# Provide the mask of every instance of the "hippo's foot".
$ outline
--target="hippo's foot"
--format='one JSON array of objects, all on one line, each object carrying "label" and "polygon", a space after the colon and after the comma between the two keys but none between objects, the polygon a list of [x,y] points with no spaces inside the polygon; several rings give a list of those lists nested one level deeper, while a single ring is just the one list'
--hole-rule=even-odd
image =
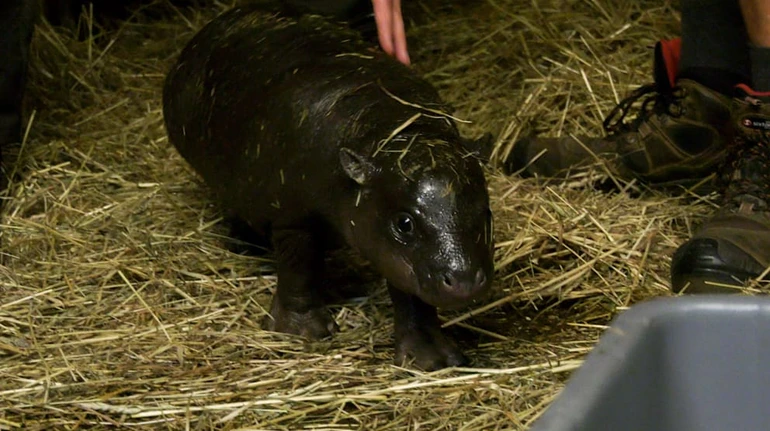
[{"label": "hippo's foot", "polygon": [[319,295],[317,287],[323,271],[323,249],[317,240],[317,236],[312,231],[299,229],[280,229],[274,228],[272,240],[276,256],[278,281],[270,312],[270,316],[266,316],[263,326],[268,330],[299,335],[311,340],[319,340],[330,336],[337,330],[337,326]]},{"label": "hippo's foot", "polygon": [[319,340],[330,336],[337,331],[338,327],[336,323],[326,308],[322,306],[302,312],[290,310],[283,306],[280,300],[276,297],[273,302],[269,316],[265,316],[263,323],[263,327],[268,330],[278,332],[299,335],[310,340]]},{"label": "hippo's foot", "polygon": [[426,371],[431,371],[447,367],[468,365],[469,360],[450,338],[444,335],[438,327],[416,329],[396,336],[395,363],[400,365],[411,363],[416,367]]},{"label": "hippo's foot", "polygon": [[436,308],[422,301],[416,296],[406,293],[388,285],[388,289],[394,306],[395,360],[396,365],[405,365],[410,363],[415,367],[428,371],[449,367],[465,365],[469,362],[467,358],[452,340],[441,331]]}]

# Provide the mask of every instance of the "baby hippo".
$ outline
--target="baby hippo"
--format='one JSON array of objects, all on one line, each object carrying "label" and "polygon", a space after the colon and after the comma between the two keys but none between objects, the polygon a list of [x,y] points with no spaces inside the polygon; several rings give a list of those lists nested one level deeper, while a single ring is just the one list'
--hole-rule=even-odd
[{"label": "baby hippo", "polygon": [[395,314],[395,361],[400,364],[407,362],[426,370],[466,364],[467,359],[454,342],[441,332],[436,307],[451,309],[465,306],[488,292],[493,276],[493,233],[489,199],[480,154],[486,151],[481,144],[462,137],[435,89],[413,71],[382,52],[341,23],[314,15],[295,15],[270,7],[251,5],[228,10],[201,29],[185,47],[166,79],[163,95],[164,119],[170,142],[216,194],[222,205],[271,243],[277,264],[277,287],[265,328],[318,340],[331,334],[338,328],[319,296],[326,251],[345,246],[355,249],[386,279]]}]

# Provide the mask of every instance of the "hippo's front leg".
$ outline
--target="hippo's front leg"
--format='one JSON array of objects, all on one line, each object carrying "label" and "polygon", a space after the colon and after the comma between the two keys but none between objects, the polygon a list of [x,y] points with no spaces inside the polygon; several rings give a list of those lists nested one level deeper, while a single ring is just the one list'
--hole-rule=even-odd
[{"label": "hippo's front leg", "polygon": [[402,292],[389,284],[388,289],[394,307],[395,357],[395,362],[400,365],[413,361],[414,365],[424,370],[429,371],[452,366],[461,366],[468,363],[468,359],[451,339],[441,331],[436,308],[427,304],[415,296]]},{"label": "hippo's front leg", "polygon": [[274,247],[277,264],[277,286],[271,308],[270,315],[265,317],[263,325],[268,330],[299,335],[314,340],[326,337],[336,331],[337,326],[325,306],[317,290],[324,262],[322,249],[311,232],[300,230],[286,230],[274,230],[272,242]]}]

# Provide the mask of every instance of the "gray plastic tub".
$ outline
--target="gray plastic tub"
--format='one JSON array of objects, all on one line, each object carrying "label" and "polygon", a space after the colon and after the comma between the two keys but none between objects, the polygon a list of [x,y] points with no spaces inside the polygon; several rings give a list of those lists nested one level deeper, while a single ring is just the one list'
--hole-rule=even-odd
[{"label": "gray plastic tub", "polygon": [[569,379],[565,388],[529,431],[565,431],[569,430],[612,431],[765,431],[770,430],[770,298],[729,295],[715,296],[692,296],[654,299],[634,305],[617,317],[601,337],[595,348],[588,354],[584,363]]}]

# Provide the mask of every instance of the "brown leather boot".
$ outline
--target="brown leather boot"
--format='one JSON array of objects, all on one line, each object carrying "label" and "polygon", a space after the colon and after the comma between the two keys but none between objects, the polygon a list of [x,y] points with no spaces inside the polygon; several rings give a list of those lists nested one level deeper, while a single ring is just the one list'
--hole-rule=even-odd
[{"label": "brown leather boot", "polygon": [[[661,41],[656,45],[654,71],[655,83],[638,88],[617,106],[604,121],[605,137],[576,137],[541,138],[530,136],[515,143],[502,169],[508,174],[518,173],[525,176],[563,177],[571,171],[602,162],[616,176],[627,181],[634,178],[651,183],[673,183],[698,181],[711,174],[725,155],[725,140],[720,130],[730,121],[731,99],[692,80],[676,79],[680,45],[680,39]],[[635,119],[629,122],[623,121],[636,101],[641,103],[640,110]]]},{"label": "brown leather boot", "polygon": [[719,211],[701,227],[691,239],[678,248],[673,257],[671,269],[672,287],[673,292],[700,293],[734,292],[748,281],[763,274],[770,264],[770,93],[757,93],[745,86],[738,86],[742,96],[733,103],[734,116],[728,132],[729,141],[726,159],[719,171],[719,183],[724,191],[722,205]]}]

